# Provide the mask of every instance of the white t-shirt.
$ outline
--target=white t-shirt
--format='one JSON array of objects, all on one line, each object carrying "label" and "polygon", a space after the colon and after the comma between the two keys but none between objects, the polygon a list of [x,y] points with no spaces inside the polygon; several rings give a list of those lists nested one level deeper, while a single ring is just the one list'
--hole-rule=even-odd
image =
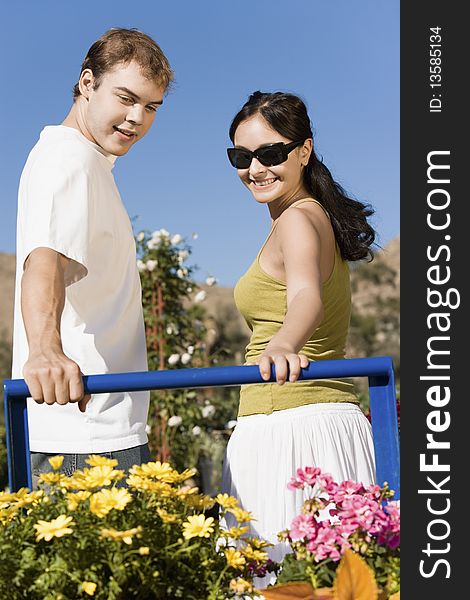
[{"label": "white t-shirt", "polygon": [[[23,378],[22,369],[28,357],[28,345],[21,312],[21,283],[24,261],[35,248],[48,247],[72,259],[65,274],[66,296],[61,322],[61,336],[64,353],[78,364],[85,375],[92,374],[143,371],[148,370],[139,273],[136,264],[136,249],[130,220],[123,205],[112,174],[115,157],[107,154],[98,146],[87,140],[78,130],[64,126],[47,126],[41,133],[39,140],[29,155],[20,180],[17,228],[17,262],[13,354],[13,378]],[[146,426],[149,403],[149,392],[95,394],[82,414],[76,403],[50,406],[27,400],[31,451],[58,453],[94,453],[116,451],[147,443]]]}]

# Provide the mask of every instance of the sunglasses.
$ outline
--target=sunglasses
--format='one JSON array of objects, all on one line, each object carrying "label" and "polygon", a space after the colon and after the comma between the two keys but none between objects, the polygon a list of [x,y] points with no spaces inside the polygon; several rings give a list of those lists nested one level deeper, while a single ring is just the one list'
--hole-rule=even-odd
[{"label": "sunglasses", "polygon": [[248,169],[254,157],[263,165],[268,167],[278,165],[284,162],[288,159],[288,154],[294,149],[304,143],[303,141],[297,141],[286,144],[282,142],[275,143],[260,147],[252,152],[246,149],[240,148],[227,148],[228,157],[232,166],[238,169]]}]

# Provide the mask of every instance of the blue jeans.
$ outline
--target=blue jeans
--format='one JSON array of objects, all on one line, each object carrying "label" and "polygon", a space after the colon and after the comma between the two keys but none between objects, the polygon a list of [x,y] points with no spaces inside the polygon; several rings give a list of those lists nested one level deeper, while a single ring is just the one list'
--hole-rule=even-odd
[{"label": "blue jeans", "polygon": [[[39,476],[43,473],[51,472],[54,470],[51,466],[48,459],[59,454],[65,458],[59,471],[69,477],[75,470],[91,467],[85,461],[89,456],[89,454],[71,454],[30,452],[33,484],[33,490],[37,489]],[[148,444],[122,450],[103,453],[96,453],[102,456],[118,460],[118,464],[115,469],[121,469],[127,472],[135,464],[140,465],[151,460]],[[119,487],[125,487],[125,477],[115,484]]]}]

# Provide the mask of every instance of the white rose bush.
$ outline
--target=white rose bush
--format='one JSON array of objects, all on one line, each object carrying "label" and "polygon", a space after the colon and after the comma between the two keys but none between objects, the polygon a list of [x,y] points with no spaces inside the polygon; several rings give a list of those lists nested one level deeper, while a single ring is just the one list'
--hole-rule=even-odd
[{"label": "white rose bush", "polygon": [[[196,267],[187,263],[191,255],[191,248],[181,233],[171,233],[164,228],[153,232],[141,231],[136,235],[137,263],[140,274],[147,344],[149,370],[175,369],[205,367],[220,364],[217,352],[212,352],[209,334],[213,336],[214,329],[212,324],[209,332],[204,304],[209,292],[201,288],[193,278]],[[237,393],[219,388],[215,389],[181,390],[158,390],[151,393],[151,404],[148,426],[150,431],[149,440],[152,453],[159,461],[169,461],[176,468],[181,469],[197,467],[202,456],[209,457],[217,463],[215,467],[220,473],[223,450],[231,432],[224,425],[236,416]],[[216,277],[211,274],[205,278],[205,284],[209,289],[218,283]],[[197,239],[197,234],[192,233],[192,240]]]}]

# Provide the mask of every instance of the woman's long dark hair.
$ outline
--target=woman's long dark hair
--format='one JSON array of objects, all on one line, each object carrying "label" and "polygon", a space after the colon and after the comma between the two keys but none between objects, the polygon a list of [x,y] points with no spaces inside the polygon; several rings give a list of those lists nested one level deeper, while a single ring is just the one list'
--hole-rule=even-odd
[{"label": "woman's long dark hair", "polygon": [[[369,206],[347,196],[345,191],[333,178],[329,170],[317,156],[313,148],[308,164],[304,171],[304,184],[314,199],[318,200],[329,214],[336,239],[344,260],[353,261],[373,257],[371,246],[375,239],[375,232],[366,219],[375,211]],[[311,123],[304,102],[295,95],[281,92],[265,93],[257,91],[250,95],[249,99],[234,118],[230,126],[229,135],[233,144],[236,130],[241,123],[258,113],[266,120],[270,127],[289,140],[298,141],[313,138]]]}]

